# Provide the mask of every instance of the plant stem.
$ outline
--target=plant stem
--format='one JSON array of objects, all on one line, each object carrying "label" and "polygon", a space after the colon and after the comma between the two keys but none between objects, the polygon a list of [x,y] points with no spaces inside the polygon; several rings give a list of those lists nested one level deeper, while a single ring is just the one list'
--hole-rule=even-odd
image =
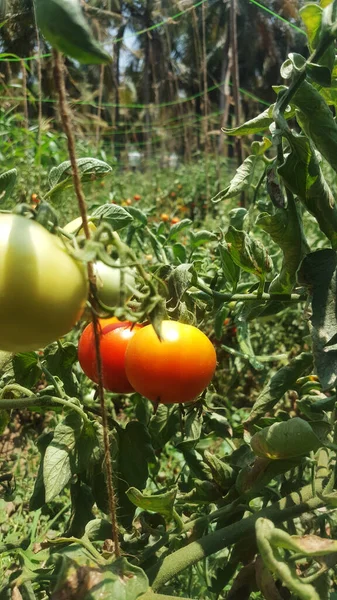
[{"label": "plant stem", "polygon": [[[59,98],[59,106],[62,123],[67,139],[69,156],[72,168],[73,181],[81,217],[83,229],[86,239],[90,240],[90,231],[85,200],[82,188],[81,181],[76,159],[76,153],[75,140],[72,129],[71,122],[71,117],[66,97],[66,92],[64,76],[64,67],[60,53],[54,49],[53,51],[55,80]],[[112,537],[115,548],[115,554],[118,559],[120,555],[119,535],[116,511],[116,505],[112,473],[112,467],[110,451],[108,421],[104,395],[102,369],[102,364],[100,352],[100,335],[98,319],[96,316],[94,308],[92,309],[96,355],[96,361],[98,377],[98,386],[99,396],[102,414],[106,472],[107,476],[107,491],[108,495],[110,516],[112,527]],[[88,274],[90,285],[90,299],[92,306],[95,302],[95,288],[96,282],[93,268],[93,264],[89,261],[88,266]]]},{"label": "plant stem", "polygon": [[96,360],[98,379],[98,394],[100,402],[101,412],[102,417],[103,435],[105,458],[107,482],[107,487],[109,508],[109,512],[111,520],[113,538],[115,554],[116,558],[120,557],[121,553],[119,541],[119,531],[117,519],[117,505],[113,482],[111,454],[110,451],[109,434],[108,417],[104,394],[103,381],[102,362],[100,350],[100,331],[99,320],[95,311],[96,310],[92,310],[92,316],[94,328],[94,333]]},{"label": "plant stem", "polygon": [[[191,543],[168,556],[148,570],[147,574],[154,591],[160,589],[165,583],[185,569],[208,556],[234,544],[238,540],[254,534],[256,519],[263,517],[270,519],[275,523],[280,523],[320,507],[324,502],[318,497],[312,497],[312,488],[311,484],[293,493],[267,508],[243,520],[213,532],[201,539]],[[316,492],[321,492],[323,484],[323,474],[316,482]],[[324,476],[326,476],[326,469],[324,469]]]},{"label": "plant stem", "polygon": [[63,128],[67,138],[68,150],[72,171],[74,187],[78,202],[80,213],[82,219],[83,229],[86,239],[90,239],[90,232],[88,222],[86,206],[76,159],[76,153],[75,142],[71,122],[71,117],[67,101],[64,74],[64,66],[62,58],[60,54],[57,50],[53,49],[54,69],[54,76],[59,99],[59,109]]},{"label": "plant stem", "polygon": [[90,420],[87,415],[82,409],[81,407],[74,403],[65,399],[47,395],[38,397],[33,395],[28,397],[10,398],[0,398],[0,409],[6,410],[28,408],[32,406],[46,406],[50,407],[60,405],[70,410],[73,410],[79,414],[85,422],[90,423]]},{"label": "plant stem", "polygon": [[245,301],[268,300],[275,300],[287,302],[298,302],[306,300],[307,297],[306,294],[291,294],[285,295],[277,294],[261,293],[263,294],[255,293],[241,293],[231,294],[233,293],[220,292],[213,290],[206,285],[199,281],[193,285],[208,295],[215,298],[220,299],[224,301]]}]

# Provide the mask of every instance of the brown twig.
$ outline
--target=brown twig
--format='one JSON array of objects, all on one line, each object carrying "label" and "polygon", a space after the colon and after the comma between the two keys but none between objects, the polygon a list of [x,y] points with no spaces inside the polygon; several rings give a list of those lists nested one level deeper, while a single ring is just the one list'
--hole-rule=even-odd
[{"label": "brown twig", "polygon": [[[67,102],[62,58],[59,52],[53,49],[55,83],[59,98],[59,107],[61,120],[67,139],[69,156],[72,168],[73,181],[82,220],[83,229],[86,239],[90,239],[90,233],[88,222],[86,205],[77,164],[75,142],[71,124],[71,116]],[[109,510],[112,527],[112,538],[114,543],[116,558],[121,555],[119,540],[119,533],[116,512],[116,502],[113,484],[112,467],[109,439],[108,420],[103,385],[102,364],[100,350],[100,337],[99,322],[94,309],[92,310],[96,355],[96,359],[98,378],[98,391],[102,415],[106,473],[107,477],[107,489],[109,505]],[[95,277],[92,263],[88,263],[88,272],[90,284],[90,299],[92,304],[95,304]]]}]

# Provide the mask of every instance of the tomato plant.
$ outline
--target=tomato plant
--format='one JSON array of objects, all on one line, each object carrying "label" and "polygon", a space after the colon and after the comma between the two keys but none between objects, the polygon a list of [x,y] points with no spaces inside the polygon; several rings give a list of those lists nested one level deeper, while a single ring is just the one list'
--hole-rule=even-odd
[{"label": "tomato plant", "polygon": [[[128,343],[141,327],[128,322],[119,322],[115,317],[106,320],[100,320],[100,349],[102,364],[103,385],[107,390],[118,393],[129,393],[134,391],[132,386],[128,379],[125,369],[125,355]],[[86,375],[94,382],[98,384],[98,378],[96,358],[96,351],[93,325],[91,322],[83,332],[79,340],[78,349],[78,358],[81,366]]]},{"label": "tomato plant", "polygon": [[163,321],[161,325],[161,338],[160,341],[152,325],[146,326],[138,331],[128,344],[125,363],[127,376],[134,389],[152,401],[166,404],[188,402],[193,400],[205,389],[212,379],[216,365],[216,354],[213,346],[206,336],[194,326],[172,321]]},{"label": "tomato plant", "polygon": [[57,236],[53,235],[36,222],[22,216],[1,214],[0,219],[0,323],[1,333],[0,348],[11,352],[23,352],[40,348],[68,333],[81,316],[87,299],[88,290],[87,277],[85,265],[74,259],[70,254],[65,245]]}]

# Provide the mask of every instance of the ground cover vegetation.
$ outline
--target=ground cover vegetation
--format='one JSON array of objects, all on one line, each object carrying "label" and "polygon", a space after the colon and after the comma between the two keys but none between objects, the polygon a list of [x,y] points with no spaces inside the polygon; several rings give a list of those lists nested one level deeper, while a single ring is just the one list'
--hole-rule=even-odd
[{"label": "ground cover vegetation", "polygon": [[[46,600],[115,598],[128,600],[203,599],[334,600],[336,596],[336,335],[337,211],[335,201],[337,153],[335,40],[337,36],[337,0],[300,4],[284,3],[284,17],[301,27],[302,53],[285,48],[273,89],[265,92],[272,103],[235,126],[229,110],[222,135],[225,141],[236,140],[237,157],[219,155],[220,141],[212,148],[208,141],[207,103],[203,105],[204,133],[190,138],[182,130],[180,144],[167,147],[196,161],[159,168],[155,158],[149,97],[143,96],[146,130],[136,142],[145,144],[146,168],[122,169],[128,139],[119,147],[104,140],[102,114],[95,113],[95,142],[90,135],[89,114],[69,103],[70,86],[76,84],[75,70],[85,64],[85,78],[98,71],[102,82],[112,61],[107,46],[109,27],[98,27],[93,17],[121,19],[125,28],[153,27],[159,3],[143,2],[80,5],[76,0],[39,0],[26,6],[0,1],[4,23],[0,30],[7,67],[4,79],[6,102],[1,111],[0,253],[0,599]],[[16,57],[32,51],[37,39],[53,75],[53,99],[58,101],[57,124],[46,117],[38,88],[35,117],[25,110],[29,84],[21,74],[27,70]],[[211,16],[200,2],[201,39],[209,39],[212,18],[226,29],[226,12],[210,1]],[[150,74],[153,36],[145,42],[140,67]],[[30,27],[14,50],[9,44],[22,29],[13,12]],[[19,82],[24,104],[15,104],[15,68],[21,68]],[[118,133],[122,116],[116,112],[112,125]],[[176,56],[167,45],[160,56]],[[148,20],[138,22],[143,11]]]}]

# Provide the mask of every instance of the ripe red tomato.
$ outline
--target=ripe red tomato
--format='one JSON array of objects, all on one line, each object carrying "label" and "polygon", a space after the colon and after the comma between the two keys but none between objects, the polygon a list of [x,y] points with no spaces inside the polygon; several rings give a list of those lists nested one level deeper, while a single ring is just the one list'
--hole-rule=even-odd
[{"label": "ripe red tomato", "polygon": [[162,341],[159,340],[152,325],[148,325],[140,329],[130,341],[127,348],[125,362],[125,369],[129,381],[136,391],[153,401],[157,401],[165,404],[189,402],[193,400],[205,389],[212,379],[216,366],[216,355],[214,347],[205,334],[193,326],[173,321],[162,321]]},{"label": "ripe red tomato", "polygon": [[[129,341],[141,327],[140,325],[135,325],[128,321],[121,322],[114,317],[107,319],[100,319],[99,323],[101,327],[100,336],[100,348],[102,363],[103,385],[105,389],[117,393],[129,393],[134,391],[132,386],[128,380],[125,370],[125,354]],[[93,325],[91,322],[83,332],[79,341],[78,350],[78,358],[81,366],[85,374],[94,382],[98,384],[98,378],[96,360],[95,342]]]},{"label": "ripe red tomato", "polygon": [[134,196],[134,200],[137,201],[138,201],[142,198],[141,197],[139,194],[135,194]]},{"label": "ripe red tomato", "polygon": [[171,220],[171,224],[174,225],[172,224],[176,224],[180,222],[180,219],[178,217],[173,217]]}]

